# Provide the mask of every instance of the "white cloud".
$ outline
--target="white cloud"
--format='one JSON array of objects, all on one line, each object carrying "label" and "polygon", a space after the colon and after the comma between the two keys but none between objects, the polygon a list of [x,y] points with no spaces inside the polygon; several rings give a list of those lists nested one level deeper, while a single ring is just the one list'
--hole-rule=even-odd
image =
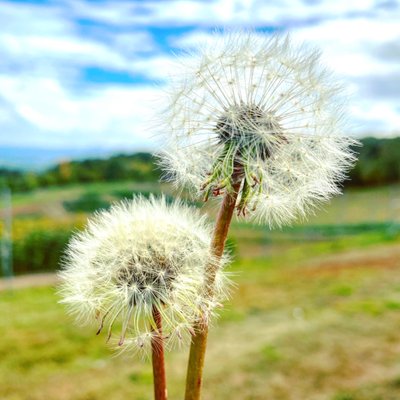
[{"label": "white cloud", "polygon": [[12,4],[0,2],[0,88],[0,104],[1,144],[22,145],[63,146],[69,143],[77,147],[93,146],[126,148],[142,148],[151,146],[147,131],[142,126],[152,108],[148,101],[158,90],[149,86],[130,86],[106,84],[93,87],[82,82],[82,67],[89,66],[130,72],[154,77],[162,62],[158,56],[151,58],[145,57],[146,53],[155,49],[153,38],[147,31],[113,32],[107,30],[83,37],[60,2],[58,7],[27,4]]},{"label": "white cloud", "polygon": [[65,64],[72,66],[97,66],[112,69],[128,70],[132,62],[144,52],[156,50],[152,36],[145,30],[132,29],[128,32],[117,32],[108,30],[96,31],[96,36],[82,36],[70,15],[65,10],[60,1],[59,7],[21,4],[10,5],[6,2],[0,2],[0,51],[2,58],[0,65],[4,68],[17,66],[21,69],[31,70],[35,66],[39,65],[46,70],[57,68],[63,69]]},{"label": "white cloud", "polygon": [[[6,142],[16,144],[23,138],[26,138],[26,129],[30,126],[35,135],[43,135],[43,137],[29,138],[32,142],[41,142],[47,146],[60,145],[65,139],[79,147],[95,145],[118,147],[132,147],[136,144],[144,145],[144,139],[148,139],[150,134],[145,128],[145,124],[151,116],[152,100],[157,97],[158,90],[147,87],[135,88],[114,87],[110,86],[103,89],[92,90],[78,96],[71,94],[55,80],[47,78],[39,79],[26,79],[22,81],[17,78],[0,77],[0,85],[3,89],[2,96],[8,103],[13,105],[15,119],[17,123],[24,126],[25,130],[13,135],[7,135]],[[3,118],[2,131],[7,134],[7,127],[13,132],[13,120]]]},{"label": "white cloud", "polygon": [[[363,17],[323,20],[313,24],[306,24],[290,29],[293,38],[296,42],[314,45],[322,50],[322,61],[343,80],[345,84],[353,94],[351,116],[353,120],[354,133],[362,134],[367,131],[377,130],[377,133],[386,132],[399,132],[400,128],[399,116],[400,92],[396,84],[398,77],[400,57],[400,52],[398,46],[400,42],[400,27],[398,15],[391,13],[377,19]],[[170,38],[171,46],[193,47],[212,40],[213,34],[207,31],[197,29],[184,36]]]},{"label": "white cloud", "polygon": [[373,101],[366,99],[358,98],[356,103],[354,102],[350,110],[351,114],[354,118],[353,123],[358,125],[357,127],[359,131],[365,134],[370,134],[382,136],[390,136],[399,134],[400,120],[400,115],[398,107],[392,103],[381,101]]},{"label": "white cloud", "polygon": [[49,64],[64,60],[68,61],[71,64],[107,66],[113,68],[122,68],[128,66],[127,57],[114,51],[106,46],[89,40],[83,40],[76,37],[66,36],[62,37],[21,35],[17,36],[9,35],[3,35],[0,39],[0,46],[2,53],[8,56],[11,63],[14,60],[29,68],[28,60]]},{"label": "white cloud", "polygon": [[400,53],[397,57],[380,57],[377,51],[384,47],[390,52],[388,47],[393,46],[392,55],[395,49],[394,44],[400,42],[400,27],[398,15],[392,13],[379,18],[354,18],[323,21],[311,26],[303,26],[294,30],[292,35],[298,40],[317,45],[323,50],[323,60],[335,73],[340,75],[354,93],[351,102],[352,106],[351,115],[354,121],[355,129],[360,133],[376,131],[379,135],[383,132],[393,133],[400,130],[400,111],[397,106],[400,102],[400,91],[393,90],[389,92],[387,88],[393,85],[393,76],[399,69]]},{"label": "white cloud", "polygon": [[378,58],[374,54],[374,47],[388,42],[400,40],[400,25],[397,16],[381,19],[354,18],[343,20],[334,20],[321,22],[312,26],[304,26],[294,30],[294,34],[297,40],[315,44],[323,50],[323,56],[326,62],[333,70],[344,75],[349,75],[356,76],[393,71],[398,69],[398,63],[392,62]]},{"label": "white cloud", "polygon": [[[375,6],[375,2],[371,0],[339,0],[333,1],[329,0],[317,1],[287,0],[273,0],[269,1],[261,0],[190,0],[152,1],[147,0],[138,2],[107,1],[99,3],[90,3],[82,1],[72,1],[68,3],[75,16],[89,18],[110,24],[120,25],[143,25],[174,26],[193,25],[206,27],[217,26],[251,26],[280,25],[290,23],[301,23],[305,20],[343,17],[349,14],[361,14],[370,12]],[[380,9],[376,9],[377,14]]]},{"label": "white cloud", "polygon": [[161,55],[157,56],[153,56],[151,57],[138,59],[132,62],[128,69],[134,72],[142,74],[149,78],[154,79],[158,81],[162,81],[169,76],[174,73],[175,65],[175,57],[172,55]]},{"label": "white cloud", "polygon": [[61,35],[69,32],[73,25],[71,20],[64,14],[60,1],[59,6],[49,5],[45,6],[31,3],[20,3],[4,1],[0,1],[0,14],[1,26],[0,30],[2,34],[23,35],[27,33],[34,35]]},{"label": "white cloud", "polygon": [[[174,55],[164,52],[149,27],[163,27],[168,35],[168,27],[191,26],[195,29],[178,37],[172,32],[164,39],[174,47],[189,46],[210,38],[210,27],[277,27],[292,30],[296,39],[314,43],[323,49],[325,62],[353,88],[356,94],[352,102],[351,113],[358,131],[393,132],[400,127],[400,95],[389,81],[397,75],[400,58],[399,42],[400,38],[399,9],[370,0],[308,1],[294,0],[272,1],[226,0],[196,1],[192,0],[152,1],[139,2],[113,1],[94,2],[79,0],[68,0],[39,5],[0,1],[0,107],[1,143],[30,145],[63,146],[68,143],[78,146],[142,147],[154,145],[144,125],[154,107],[151,99],[158,97],[159,89],[151,86],[104,84],[95,86],[82,82],[83,67],[93,66],[109,70],[116,70],[158,81],[174,73]],[[84,28],[77,23],[76,18],[90,21]]]}]

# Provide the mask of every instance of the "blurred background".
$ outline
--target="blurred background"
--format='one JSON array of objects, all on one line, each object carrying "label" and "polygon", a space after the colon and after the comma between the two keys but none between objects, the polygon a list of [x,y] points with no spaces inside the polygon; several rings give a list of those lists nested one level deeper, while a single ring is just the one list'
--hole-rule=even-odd
[{"label": "blurred background", "polygon": [[[400,1],[341,1],[296,0],[276,1],[226,0],[190,1],[96,1],[70,0],[0,1],[0,234],[1,238],[0,305],[0,399],[41,400],[149,399],[153,390],[150,363],[127,357],[115,358],[94,329],[77,327],[58,303],[55,275],[63,250],[72,232],[82,229],[90,214],[132,194],[166,193],[171,201],[176,194],[171,186],[160,182],[160,173],[151,154],[159,146],[146,125],[167,77],[173,70],[174,53],[207,39],[216,28],[251,28],[267,34],[290,31],[295,39],[318,45],[323,51],[323,60],[338,75],[351,92],[349,134],[358,138],[364,146],[357,148],[359,161],[344,185],[344,193],[307,220],[279,231],[235,221],[227,244],[236,259],[232,267],[238,285],[211,334],[205,377],[204,399],[400,400]],[[168,361],[171,399],[182,398],[187,351],[171,352]],[[204,209],[212,214],[216,208],[209,204]],[[188,199],[195,207],[203,205]]]}]

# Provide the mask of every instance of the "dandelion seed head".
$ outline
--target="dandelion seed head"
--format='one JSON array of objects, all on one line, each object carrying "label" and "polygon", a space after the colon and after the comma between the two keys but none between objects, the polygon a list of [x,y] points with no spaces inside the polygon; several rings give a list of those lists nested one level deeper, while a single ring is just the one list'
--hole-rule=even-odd
[{"label": "dandelion seed head", "polygon": [[176,76],[172,77],[167,92],[167,106],[159,119],[167,144],[159,156],[166,178],[178,185],[191,188],[195,196],[216,197],[233,189],[234,183],[241,182],[238,206],[239,214],[249,213],[254,220],[274,226],[287,224],[298,218],[303,218],[317,206],[339,192],[339,185],[355,161],[351,146],[357,142],[343,134],[346,124],[343,88],[321,64],[319,51],[305,46],[294,46],[288,36],[268,36],[250,32],[221,33],[209,43],[183,56]]},{"label": "dandelion seed head", "polygon": [[[188,329],[200,314],[210,318],[215,312],[217,302],[225,299],[229,284],[223,268],[228,262],[228,256],[223,256],[221,260],[215,260],[210,251],[211,228],[199,212],[178,202],[168,205],[164,198],[147,200],[138,196],[132,200],[113,205],[110,210],[97,213],[89,220],[86,230],[75,235],[69,243],[63,262],[60,291],[63,298],[62,303],[66,304],[70,313],[83,323],[97,323],[99,333],[105,330],[109,339],[120,346],[146,353],[155,334],[154,308],[160,313],[163,323],[162,329],[168,347],[182,339],[183,343],[188,336],[183,331]],[[215,296],[206,295],[204,288],[207,266],[211,263],[218,263],[218,284],[215,288]],[[116,325],[122,325],[120,333],[114,338],[114,333]]]}]

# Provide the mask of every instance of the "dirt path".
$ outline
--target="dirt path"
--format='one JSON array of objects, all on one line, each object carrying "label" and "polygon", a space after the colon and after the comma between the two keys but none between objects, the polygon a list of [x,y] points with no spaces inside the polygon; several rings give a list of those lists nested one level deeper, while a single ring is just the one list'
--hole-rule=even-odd
[{"label": "dirt path", "polygon": [[58,281],[57,277],[55,273],[42,273],[38,274],[34,274],[19,276],[11,278],[0,278],[0,291],[11,289],[18,289],[30,287],[38,287],[43,286],[54,285]]},{"label": "dirt path", "polygon": [[382,245],[361,249],[353,249],[348,251],[316,257],[306,261],[304,267],[304,272],[316,273],[320,272],[354,268],[400,268],[400,244],[395,244]]},{"label": "dirt path", "polygon": [[[389,245],[382,245],[365,249],[357,249],[331,255],[319,256],[306,261],[304,273],[315,273],[346,268],[364,267],[391,268],[400,267],[400,244],[391,244]],[[57,278],[56,273],[42,273],[19,276],[9,279],[0,278],[0,291],[7,289],[17,289],[29,287],[37,287],[57,284]]]}]

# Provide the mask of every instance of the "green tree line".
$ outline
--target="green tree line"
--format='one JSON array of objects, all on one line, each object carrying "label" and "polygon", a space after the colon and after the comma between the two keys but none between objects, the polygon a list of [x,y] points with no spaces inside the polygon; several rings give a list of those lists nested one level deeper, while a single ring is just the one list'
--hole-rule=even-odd
[{"label": "green tree line", "polygon": [[[4,168],[0,169],[0,184],[7,185],[14,191],[28,191],[40,187],[66,185],[75,183],[98,182],[122,180],[128,180],[140,182],[154,182],[160,179],[161,171],[157,168],[155,158],[149,153],[138,153],[131,155],[119,155],[104,159],[91,159],[62,162],[53,167],[41,172],[30,172],[8,169]],[[350,173],[350,179],[346,181],[345,186],[367,186],[380,185],[400,182],[400,137],[380,139],[370,137],[361,140],[362,146],[354,149],[358,156],[358,162]]]},{"label": "green tree line", "polygon": [[361,139],[362,147],[354,149],[358,155],[358,160],[355,166],[350,173],[350,180],[346,184],[349,186],[375,186],[400,182],[400,137],[380,139],[371,137]]},{"label": "green tree line", "polygon": [[129,180],[139,182],[153,182],[159,179],[160,173],[157,168],[154,157],[149,153],[137,153],[132,155],[119,155],[113,156],[107,159],[93,159],[66,161],[58,164],[41,172],[29,172],[4,168],[0,168],[0,184],[7,185],[13,191],[28,191],[36,188],[43,187],[66,185],[76,183],[101,182],[123,180]]}]

